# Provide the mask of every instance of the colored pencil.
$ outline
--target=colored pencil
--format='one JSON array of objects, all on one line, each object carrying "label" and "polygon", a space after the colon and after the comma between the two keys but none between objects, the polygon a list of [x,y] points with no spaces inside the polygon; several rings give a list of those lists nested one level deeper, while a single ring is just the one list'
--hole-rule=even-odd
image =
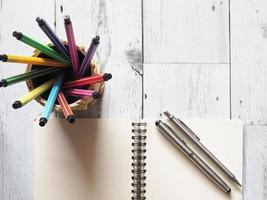
[{"label": "colored pencil", "polygon": [[74,123],[75,121],[75,117],[65,97],[63,93],[60,91],[58,94],[57,99],[61,107],[63,113],[65,117],[70,123]]},{"label": "colored pencil", "polygon": [[27,94],[23,96],[18,100],[17,100],[13,103],[12,107],[15,109],[19,108],[23,106],[35,98],[42,94],[50,88],[51,88],[54,82],[54,79],[52,79],[42,84],[31,91]]},{"label": "colored pencil", "polygon": [[64,77],[64,72],[63,72],[59,74],[55,80],[54,84],[49,95],[43,111],[41,117],[39,121],[39,125],[41,126],[45,126],[50,116],[56,100],[57,96],[62,84]]},{"label": "colored pencil", "polygon": [[101,97],[101,95],[99,92],[92,90],[76,89],[75,89],[69,89],[65,91],[65,93],[71,96],[82,97],[94,97],[92,98],[96,99]]},{"label": "colored pencil", "polygon": [[56,35],[55,33],[50,27],[45,20],[39,17],[37,17],[36,20],[39,26],[47,36],[52,42],[55,46],[58,51],[69,61],[71,61],[68,50],[66,48],[64,45]]},{"label": "colored pencil", "polygon": [[68,15],[64,17],[64,21],[66,33],[68,41],[70,55],[73,69],[75,77],[76,76],[77,76],[78,71],[80,66],[80,62],[79,60],[77,47],[75,41],[74,33],[73,30],[72,23],[69,16]]},{"label": "colored pencil", "polygon": [[9,86],[16,83],[23,81],[24,81],[38,77],[48,74],[54,73],[59,71],[62,69],[58,68],[46,68],[39,70],[35,69],[29,72],[24,73],[10,77],[3,79],[0,82],[0,87],[4,87]]},{"label": "colored pencil", "polygon": [[109,73],[104,73],[104,74],[92,76],[90,76],[80,79],[68,82],[66,82],[63,86],[64,89],[69,88],[80,86],[82,86],[98,83],[102,82],[107,81],[112,78],[112,75]]},{"label": "colored pencil", "polygon": [[44,66],[61,67],[67,67],[66,65],[60,62],[56,61],[52,59],[36,57],[30,57],[20,56],[7,54],[3,54],[1,55],[0,56],[0,61],[6,62],[19,63],[30,64]]},{"label": "colored pencil", "polygon": [[63,63],[69,66],[72,64],[67,60],[59,53],[51,48],[36,41],[23,34],[20,32],[14,31],[13,34],[14,37],[19,40],[30,46],[39,50],[43,53],[58,61]]},{"label": "colored pencil", "polygon": [[90,46],[84,58],[77,75],[77,78],[81,78],[85,75],[87,70],[88,70],[91,63],[93,57],[99,44],[100,37],[99,36],[95,36],[97,37],[93,38]]}]

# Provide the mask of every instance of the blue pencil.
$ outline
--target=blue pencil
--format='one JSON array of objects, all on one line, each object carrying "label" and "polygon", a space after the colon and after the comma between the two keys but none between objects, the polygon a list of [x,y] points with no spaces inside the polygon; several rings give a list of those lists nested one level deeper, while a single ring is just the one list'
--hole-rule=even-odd
[{"label": "blue pencil", "polygon": [[59,74],[56,79],[50,93],[45,106],[40,119],[39,121],[39,125],[44,127],[47,122],[54,106],[56,100],[64,78],[64,72],[60,74]]}]

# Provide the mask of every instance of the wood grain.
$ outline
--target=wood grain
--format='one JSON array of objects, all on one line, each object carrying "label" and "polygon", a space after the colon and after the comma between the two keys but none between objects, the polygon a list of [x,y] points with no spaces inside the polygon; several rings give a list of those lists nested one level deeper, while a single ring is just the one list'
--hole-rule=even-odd
[{"label": "wood grain", "polygon": [[244,190],[243,195],[244,193],[244,200],[250,200],[254,199],[261,200],[267,200],[267,176],[266,178],[267,172],[267,128],[266,126],[254,125],[246,125],[245,128],[245,135],[244,146],[245,144],[244,153],[244,182],[243,186]]},{"label": "wood grain", "polygon": [[104,94],[98,104],[88,111],[76,113],[79,117],[115,117],[119,118],[124,117],[141,118],[142,114],[142,37],[141,14],[141,0],[124,0],[114,1],[100,0],[82,1],[56,0],[56,31],[62,38],[66,38],[63,20],[63,15],[70,15],[72,20],[76,37],[76,43],[88,49],[92,38],[96,35],[100,35],[100,44],[95,57],[103,72],[112,72],[113,78],[108,82],[106,82]]},{"label": "wood grain", "polygon": [[266,53],[267,51],[267,21],[266,23],[267,13],[266,11],[267,7],[266,1],[262,0],[257,1],[241,0],[231,1],[231,57],[232,105],[232,114],[233,118],[239,118],[243,120],[248,124],[267,124],[267,89],[266,85],[267,81],[267,67],[266,69],[267,61]]},{"label": "wood grain", "polygon": [[229,20],[228,15],[228,0],[203,0],[199,1],[191,0],[145,0],[144,3],[144,59],[146,63],[213,63],[229,63],[229,33],[228,25]]},{"label": "wood grain", "polygon": [[174,113],[178,116],[182,118],[230,118],[230,112],[229,103],[230,98],[229,93],[229,66],[226,64],[144,64],[144,90],[145,94],[144,105],[144,117],[160,117],[161,112],[166,109]]},{"label": "wood grain", "polygon": [[[2,161],[1,179],[3,184],[1,188],[2,199],[23,200],[32,199],[32,127],[33,119],[36,118],[42,107],[34,102],[16,111],[12,107],[12,103],[18,98],[27,92],[26,83],[19,83],[19,84],[5,88],[0,88],[0,94],[1,102],[0,106],[1,134],[1,149],[2,151],[0,156]],[[27,1],[1,0],[1,32],[0,39],[1,53],[16,54],[30,56],[34,50],[13,38],[12,33],[14,30],[20,31],[40,41],[48,41],[39,28],[35,20],[38,15],[45,17],[49,22],[53,21],[53,1],[29,0]],[[24,72],[26,65],[22,64],[0,63],[0,74],[1,78],[10,76]]]}]

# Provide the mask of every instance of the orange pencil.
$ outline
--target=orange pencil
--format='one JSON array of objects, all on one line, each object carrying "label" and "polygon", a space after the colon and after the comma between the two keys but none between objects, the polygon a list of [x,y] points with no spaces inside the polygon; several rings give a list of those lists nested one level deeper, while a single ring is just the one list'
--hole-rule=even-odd
[{"label": "orange pencil", "polygon": [[70,123],[74,123],[75,121],[75,117],[65,97],[63,93],[60,91],[58,94],[57,99],[61,107],[63,113],[65,117]]}]

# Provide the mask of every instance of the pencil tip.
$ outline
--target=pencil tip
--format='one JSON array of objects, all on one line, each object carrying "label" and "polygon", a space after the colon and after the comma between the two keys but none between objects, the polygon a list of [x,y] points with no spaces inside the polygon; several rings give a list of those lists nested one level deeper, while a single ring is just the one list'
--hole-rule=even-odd
[{"label": "pencil tip", "polygon": [[22,38],[23,34],[20,32],[14,31],[13,34],[14,37],[19,40]]},{"label": "pencil tip", "polygon": [[92,95],[93,98],[96,99],[101,97],[101,94],[99,92],[95,91],[94,91]]},{"label": "pencil tip", "polygon": [[47,124],[47,119],[42,117],[41,119],[40,117],[39,124],[41,127],[45,126],[46,122]]},{"label": "pencil tip", "polygon": [[15,101],[12,105],[13,108],[16,109],[22,107],[22,103],[19,101]]},{"label": "pencil tip", "polygon": [[107,81],[111,79],[112,78],[112,74],[108,73],[105,73],[103,76],[104,81]]},{"label": "pencil tip", "polygon": [[67,117],[67,121],[70,123],[74,123],[75,121],[76,120],[74,115],[70,115]]}]

